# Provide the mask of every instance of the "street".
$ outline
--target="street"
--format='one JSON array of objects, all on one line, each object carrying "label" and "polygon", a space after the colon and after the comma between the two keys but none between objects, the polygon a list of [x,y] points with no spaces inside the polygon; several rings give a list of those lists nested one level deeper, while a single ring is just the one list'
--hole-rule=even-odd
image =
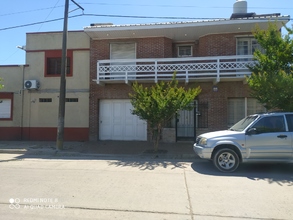
[{"label": "street", "polygon": [[70,157],[47,157],[43,156],[25,157],[19,154],[0,154],[0,219],[10,220],[25,219],[106,219],[172,220],[217,219],[293,219],[293,164],[249,164],[241,165],[235,173],[229,174],[218,173],[210,162],[199,160],[187,162],[181,162],[177,160],[148,160],[132,158],[123,158],[114,160],[102,158]]}]

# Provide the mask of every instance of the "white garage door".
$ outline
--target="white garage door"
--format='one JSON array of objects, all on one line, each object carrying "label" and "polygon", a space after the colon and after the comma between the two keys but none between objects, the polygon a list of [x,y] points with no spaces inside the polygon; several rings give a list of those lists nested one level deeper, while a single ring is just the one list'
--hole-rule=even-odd
[{"label": "white garage door", "polygon": [[99,139],[102,140],[143,140],[143,141],[147,140],[147,124],[145,121],[141,120],[136,116],[131,114],[131,109],[133,108],[129,100],[100,100],[99,121]]}]

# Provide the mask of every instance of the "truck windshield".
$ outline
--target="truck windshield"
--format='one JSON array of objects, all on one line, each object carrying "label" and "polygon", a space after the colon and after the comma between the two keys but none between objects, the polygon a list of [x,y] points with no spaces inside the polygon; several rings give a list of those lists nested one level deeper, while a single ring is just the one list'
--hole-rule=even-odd
[{"label": "truck windshield", "polygon": [[254,116],[256,115],[252,116],[248,116],[245,118],[241,120],[232,126],[229,130],[236,131],[242,131],[255,120],[256,120],[258,116]]}]

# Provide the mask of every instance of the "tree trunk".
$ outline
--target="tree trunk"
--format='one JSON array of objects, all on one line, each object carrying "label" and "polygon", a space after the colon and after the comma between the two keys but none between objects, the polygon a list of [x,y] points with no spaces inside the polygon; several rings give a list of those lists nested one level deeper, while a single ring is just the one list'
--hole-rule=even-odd
[{"label": "tree trunk", "polygon": [[161,126],[159,125],[154,129],[153,130],[153,137],[154,147],[154,151],[157,152],[159,147],[159,143],[161,134]]}]

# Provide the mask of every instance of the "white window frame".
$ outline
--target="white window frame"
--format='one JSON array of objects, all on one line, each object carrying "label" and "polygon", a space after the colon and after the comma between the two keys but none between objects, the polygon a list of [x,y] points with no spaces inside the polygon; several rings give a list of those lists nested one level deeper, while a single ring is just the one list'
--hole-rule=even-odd
[{"label": "white window frame", "polygon": [[4,99],[0,99],[0,120],[7,120],[12,118],[12,110],[11,112],[12,106],[12,100],[10,99],[6,99],[6,98]]},{"label": "white window frame", "polygon": [[[191,45],[178,45],[177,48],[177,56],[180,57],[192,57],[193,55],[193,46]],[[190,54],[186,54],[180,55],[180,50],[181,52],[180,48],[182,47],[190,47]]]},{"label": "white window frame", "polygon": [[[261,50],[262,50],[261,46],[260,46],[255,38],[251,36],[252,37],[237,37],[236,54],[239,55],[253,55],[253,53],[254,53],[256,49]],[[247,44],[247,53],[241,53],[241,50],[239,50],[239,45],[240,47],[239,43],[241,42],[246,42]]]}]

